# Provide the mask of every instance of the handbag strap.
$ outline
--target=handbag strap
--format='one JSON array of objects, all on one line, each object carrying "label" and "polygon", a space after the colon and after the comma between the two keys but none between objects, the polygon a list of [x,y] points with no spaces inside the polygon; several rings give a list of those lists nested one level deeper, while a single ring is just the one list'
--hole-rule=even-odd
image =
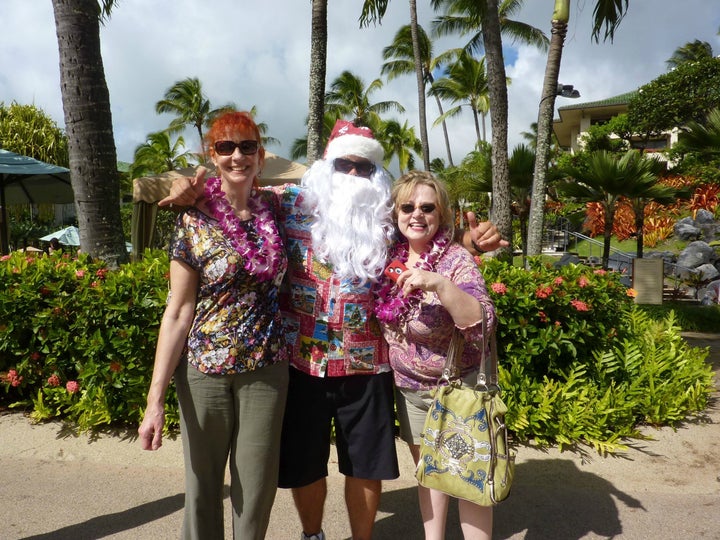
[{"label": "handbag strap", "polygon": [[[485,308],[481,308],[482,312],[482,338],[481,361],[476,386],[498,386],[498,364],[495,332],[490,337]],[[445,364],[443,368],[441,377],[437,384],[448,383],[459,378],[459,371],[457,367],[457,361],[462,355],[464,348],[464,337],[460,329],[455,325],[449,346]],[[487,353],[489,348],[489,356]]]}]

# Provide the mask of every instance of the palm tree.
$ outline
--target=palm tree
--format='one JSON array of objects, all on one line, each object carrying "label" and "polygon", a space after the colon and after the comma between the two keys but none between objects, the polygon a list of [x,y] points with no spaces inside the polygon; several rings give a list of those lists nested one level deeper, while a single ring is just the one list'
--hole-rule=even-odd
[{"label": "palm tree", "polygon": [[649,200],[661,200],[674,199],[674,195],[664,185],[658,185],[658,164],[654,159],[644,157],[638,150],[631,150],[619,156],[600,149],[588,155],[587,166],[571,166],[563,171],[568,177],[569,181],[558,184],[557,189],[563,195],[574,198],[581,202],[599,202],[604,212],[604,243],[602,264],[605,269],[609,267],[610,246],[615,214],[618,201],[624,197],[633,201],[638,229],[638,253],[642,256],[642,229],[644,222],[644,208]]},{"label": "palm tree", "polygon": [[206,97],[203,92],[201,83],[198,78],[188,78],[177,82],[166,91],[163,99],[157,102],[155,107],[157,114],[171,113],[176,115],[166,130],[171,134],[180,133],[189,125],[194,127],[197,132],[200,142],[203,161],[207,160],[203,129],[220,113],[235,108],[233,104],[229,104],[217,109],[211,109],[210,101]]},{"label": "palm tree", "polygon": [[149,134],[146,142],[135,148],[134,159],[129,171],[131,179],[149,175],[158,174],[188,166],[188,159],[194,156],[189,152],[181,152],[184,148],[184,138],[179,136],[173,145],[170,141],[170,137],[167,132],[163,131]]},{"label": "palm tree", "polygon": [[[335,114],[326,112],[323,116],[323,121],[320,136],[320,147],[324,148],[335,124],[338,118]],[[308,152],[309,143],[307,138],[298,138],[293,143],[290,154],[291,159],[295,160],[299,160],[304,157],[308,157],[307,164],[311,164]]]},{"label": "palm tree", "polygon": [[129,260],[124,238],[120,212],[120,186],[109,96],[104,70],[100,42],[100,22],[109,16],[115,2],[110,0],[52,0],[60,60],[60,85],[64,111],[65,127],[68,138],[69,165],[76,206],[82,249],[92,257],[104,260],[111,268]]},{"label": "palm tree", "polygon": [[720,109],[716,108],[709,112],[707,121],[705,125],[692,121],[688,123],[680,139],[683,150],[691,152],[696,152],[702,155],[710,157],[720,157]]},{"label": "palm tree", "polygon": [[[394,38],[392,44],[383,49],[383,58],[386,62],[382,65],[381,74],[386,75],[389,81],[401,75],[414,74],[415,70],[414,50],[411,32],[411,26],[407,25],[400,28]],[[442,65],[450,62],[456,55],[452,52],[447,52],[433,59],[432,43],[423,28],[418,25],[418,35],[423,83],[425,88],[434,82],[433,72]],[[446,123],[443,118],[442,125],[449,165],[454,167]],[[439,97],[435,95],[440,117],[444,114],[442,103]]]},{"label": "palm tree", "polygon": [[400,171],[400,175],[415,168],[415,158],[412,152],[421,155],[422,151],[422,143],[416,136],[413,128],[408,126],[407,120],[402,126],[397,120],[390,120],[383,123],[376,136],[381,143],[385,151],[385,163],[386,165],[391,161],[393,157],[397,157]]},{"label": "palm tree", "polygon": [[308,159],[309,166],[322,155],[323,148],[324,99],[326,74],[327,44],[327,14],[328,0],[312,0],[311,41],[311,51],[309,81],[309,97],[308,130],[304,154]]},{"label": "palm tree", "polygon": [[[486,135],[486,116],[489,109],[488,84],[485,69],[484,59],[477,60],[468,52],[462,51],[456,61],[449,66],[447,76],[436,80],[430,88],[429,94],[437,98],[460,104],[447,110],[435,121],[435,125],[442,123],[448,118],[460,115],[462,105],[468,106],[472,112],[478,142],[487,140]],[[482,133],[480,122],[482,122]]]},{"label": "palm tree", "polygon": [[[567,26],[569,20],[570,0],[555,0],[554,9],[551,21],[551,39],[538,113],[538,135],[530,212],[528,223],[528,255],[539,255],[542,248],[542,238],[546,185],[546,178],[550,147],[550,137],[555,100],[557,94],[559,72]],[[601,31],[604,27],[604,40],[613,40],[615,30],[626,13],[629,0],[596,0],[593,15],[593,29],[592,36],[597,42]]]},{"label": "palm tree", "polygon": [[[444,14],[433,22],[433,33],[440,36],[458,33],[462,35],[473,34],[465,47],[469,51],[479,53],[484,52],[482,16],[484,9],[483,3],[476,0],[431,0],[432,7],[436,10],[444,7]],[[523,43],[534,46],[542,50],[547,50],[548,40],[542,31],[525,23],[510,18],[519,13],[524,0],[503,0],[497,7],[497,12],[501,35],[508,38],[514,43]]]},{"label": "palm tree", "polygon": [[[420,136],[424,165],[426,170],[430,170],[429,145],[427,131],[425,88],[426,82],[423,71],[423,53],[421,47],[420,27],[417,21],[417,5],[416,0],[409,0],[410,16],[410,26],[411,48],[417,87]],[[368,24],[372,21],[381,21],[387,8],[389,0],[365,0],[360,20],[361,27]]]},{"label": "palm tree", "polygon": [[348,71],[343,71],[331,84],[330,89],[325,96],[325,107],[327,112],[339,118],[344,117],[353,119],[356,123],[370,127],[375,131],[381,126],[381,119],[379,115],[390,110],[394,110],[401,113],[406,111],[401,104],[395,101],[385,101],[374,103],[370,103],[370,95],[383,86],[381,79],[375,79],[366,88],[362,79]]},{"label": "palm tree", "polygon": [[712,47],[708,42],[697,40],[686,43],[685,45],[676,49],[671,57],[666,62],[669,69],[673,69],[686,62],[710,59],[714,56]]}]

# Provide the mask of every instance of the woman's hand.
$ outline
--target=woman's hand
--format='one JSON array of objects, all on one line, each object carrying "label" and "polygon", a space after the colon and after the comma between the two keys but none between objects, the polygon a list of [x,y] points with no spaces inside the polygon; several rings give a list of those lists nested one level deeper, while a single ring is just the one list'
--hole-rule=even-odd
[{"label": "woman's hand", "polygon": [[154,405],[147,408],[142,422],[138,430],[139,437],[141,444],[142,450],[158,450],[162,445],[162,434],[165,421],[164,406],[160,405]]},{"label": "woman's hand", "polygon": [[401,273],[397,281],[398,286],[402,291],[404,296],[409,296],[413,291],[418,289],[423,291],[436,292],[445,284],[451,281],[436,273],[416,268],[411,268]]}]

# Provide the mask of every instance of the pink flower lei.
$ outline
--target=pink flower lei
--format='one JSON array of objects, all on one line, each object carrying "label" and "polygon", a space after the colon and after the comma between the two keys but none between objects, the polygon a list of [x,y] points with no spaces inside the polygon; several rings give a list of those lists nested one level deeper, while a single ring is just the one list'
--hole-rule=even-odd
[{"label": "pink flower lei", "polygon": [[[422,290],[415,290],[410,296],[404,296],[393,280],[384,275],[380,278],[377,288],[374,311],[379,321],[386,323],[402,323],[413,307],[419,303],[424,294]],[[432,240],[429,250],[422,253],[414,267],[429,271],[434,271],[438,260],[446,250],[452,239],[448,229],[441,229]],[[399,260],[406,264],[408,257],[408,240],[404,240],[396,243],[389,251],[389,260]]]},{"label": "pink flower lei", "polygon": [[248,201],[248,206],[254,216],[254,225],[258,242],[248,239],[247,233],[240,219],[236,216],[221,187],[221,178],[214,177],[207,180],[205,188],[205,194],[207,205],[212,215],[219,223],[220,227],[233,247],[244,260],[244,268],[259,281],[273,280],[279,272],[283,256],[284,247],[271,210],[271,205],[255,194],[254,190]]}]

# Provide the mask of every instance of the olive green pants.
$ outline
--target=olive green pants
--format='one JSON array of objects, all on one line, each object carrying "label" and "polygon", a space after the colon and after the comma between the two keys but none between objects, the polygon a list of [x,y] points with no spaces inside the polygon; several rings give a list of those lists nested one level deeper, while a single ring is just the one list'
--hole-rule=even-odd
[{"label": "olive green pants", "polygon": [[182,360],[174,376],[180,406],[182,443],[184,455],[186,492],[182,538],[196,540],[216,540],[224,538],[223,503],[225,475],[229,457],[230,479],[230,494],[233,517],[233,535],[235,539],[264,539],[277,487],[281,427],[287,392],[288,368],[286,363],[277,364],[246,373],[230,375],[205,375]]}]

